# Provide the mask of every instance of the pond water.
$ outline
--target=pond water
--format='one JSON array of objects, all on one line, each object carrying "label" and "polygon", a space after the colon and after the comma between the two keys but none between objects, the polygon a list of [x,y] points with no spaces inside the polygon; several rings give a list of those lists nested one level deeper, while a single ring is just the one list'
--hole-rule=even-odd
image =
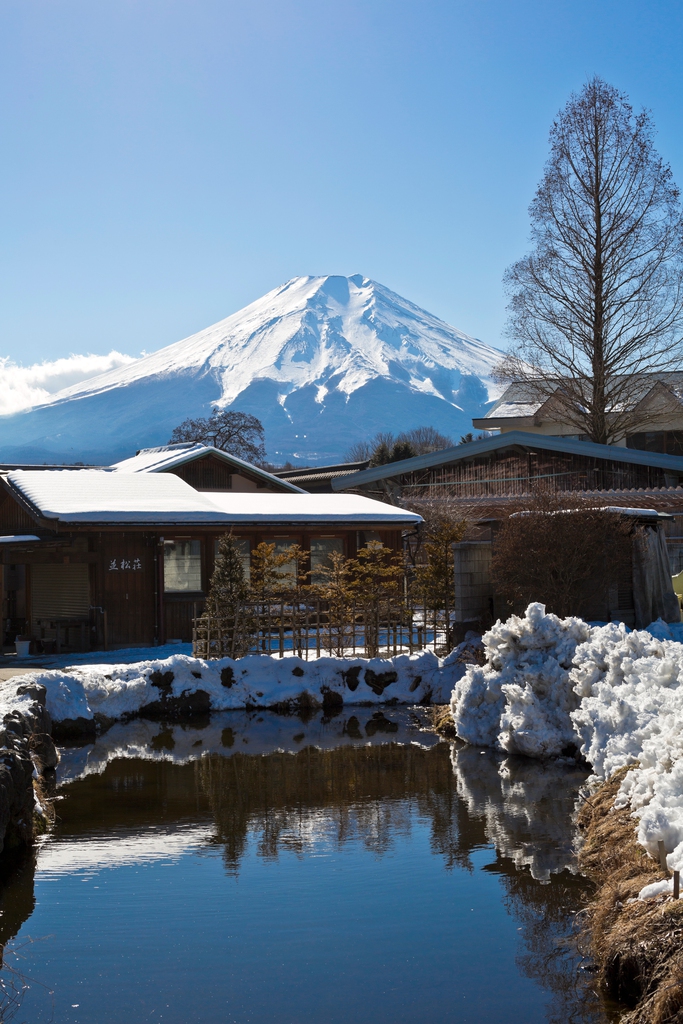
[{"label": "pond water", "polygon": [[574,917],[587,896],[586,882],[574,872],[571,814],[586,774],[574,767],[511,760],[472,748],[457,748],[420,729],[419,711],[356,709],[329,719],[319,715],[305,721],[268,714],[226,713],[188,728],[139,722],[114,727],[94,744],[64,750],[58,776],[57,825],[31,858],[15,869],[0,890],[0,940],[4,945],[4,1021],[112,1024],[131,1022],[294,1024],[457,1022],[533,1024],[608,1021],[608,1017],[582,964]]}]

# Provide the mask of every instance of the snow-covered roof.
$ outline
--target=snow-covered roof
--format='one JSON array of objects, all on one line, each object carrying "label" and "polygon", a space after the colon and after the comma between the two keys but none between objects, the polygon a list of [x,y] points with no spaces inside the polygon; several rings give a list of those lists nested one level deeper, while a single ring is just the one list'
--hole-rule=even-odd
[{"label": "snow-covered roof", "polygon": [[199,492],[174,474],[153,475],[146,473],[108,473],[94,470],[24,471],[19,469],[7,475],[5,479],[18,498],[45,519],[74,524],[209,524],[221,527],[237,524],[338,524],[403,526],[419,523],[421,516],[375,500],[355,495],[257,492]]},{"label": "snow-covered roof", "polygon": [[279,491],[289,491],[295,493],[302,493],[302,489],[263,470],[229,453],[210,445],[190,442],[185,443],[142,449],[134,456],[110,467],[114,472],[135,473],[160,473],[194,461],[209,454],[226,463],[237,472],[241,471],[258,478],[268,485]]},{"label": "snow-covered roof", "polygon": [[219,509],[193,488],[174,474],[153,476],[143,473],[136,474],[112,473],[88,470],[30,471],[16,470],[6,477],[11,488],[44,518],[67,523],[218,523],[224,519]]},{"label": "snow-covered roof", "polygon": [[341,524],[346,523],[376,525],[382,524],[399,527],[418,524],[423,518],[419,515],[374,499],[350,494],[284,494],[221,492],[205,492],[202,496],[209,499],[223,511],[231,524],[252,523],[256,524],[301,523]]},{"label": "snow-covered roof", "polygon": [[[553,423],[556,419],[553,407],[543,408],[552,398],[554,394],[559,396],[562,390],[559,386],[552,393],[549,389],[549,385],[531,380],[511,383],[483,417],[476,418],[472,421],[475,426],[487,428],[495,426],[497,422],[513,419],[532,419],[538,415],[540,420],[548,419]],[[680,371],[656,373],[637,375],[632,386],[625,394],[627,401],[619,403],[612,408],[612,412],[634,407],[654,392],[663,388],[676,400],[680,401],[683,382]]]}]

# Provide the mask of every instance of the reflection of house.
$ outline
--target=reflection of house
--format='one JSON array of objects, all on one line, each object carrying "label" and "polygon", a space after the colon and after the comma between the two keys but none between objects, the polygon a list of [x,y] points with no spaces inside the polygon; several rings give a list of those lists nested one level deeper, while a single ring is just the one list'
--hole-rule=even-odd
[{"label": "reflection of house", "polygon": [[[666,536],[672,574],[683,570],[683,457],[618,446],[601,445],[574,439],[512,430],[499,435],[395,463],[374,467],[331,482],[336,492],[353,491],[400,504],[446,500],[454,513],[473,523],[463,543],[456,546],[456,615],[464,621],[479,613],[482,601],[487,604],[491,595],[488,567],[497,523],[527,506],[536,489],[541,488],[556,492],[568,506],[578,496],[608,506],[652,509],[672,515],[657,524]],[[623,586],[621,597],[616,597],[611,610],[625,613],[635,605]]]},{"label": "reflection of house", "polygon": [[149,645],[170,638],[190,639],[192,617],[202,606],[212,569],[217,539],[231,529],[242,544],[245,555],[262,540],[283,549],[296,542],[310,552],[313,571],[332,550],[351,555],[372,537],[396,549],[401,545],[401,532],[419,522],[419,516],[357,495],[311,495],[245,463],[199,445],[177,453],[152,450],[107,470],[12,471],[0,477],[0,547],[5,635],[10,640],[27,629],[34,638],[80,645]]},{"label": "reflection of house", "polygon": [[[629,405],[633,422],[627,436],[618,442],[621,446],[673,455],[683,455],[683,373],[663,373],[657,378],[644,375],[633,382],[633,393],[629,395]],[[472,420],[475,427],[483,430],[520,431],[537,434],[578,438],[576,426],[568,422],[559,387],[552,395],[544,391],[532,381],[511,384],[484,417]]]}]

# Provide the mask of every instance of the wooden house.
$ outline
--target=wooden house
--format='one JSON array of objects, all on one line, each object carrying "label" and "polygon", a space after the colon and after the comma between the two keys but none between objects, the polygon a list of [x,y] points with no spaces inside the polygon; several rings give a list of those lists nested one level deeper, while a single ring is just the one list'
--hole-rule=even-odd
[{"label": "wooden house", "polygon": [[263,540],[283,549],[296,542],[309,552],[313,570],[334,550],[351,556],[371,538],[400,549],[402,530],[415,528],[420,516],[359,495],[312,495],[232,457],[200,445],[190,452],[148,451],[106,470],[17,470],[0,475],[0,565],[5,643],[22,633],[47,646],[90,647],[150,646],[171,639],[190,640],[192,619],[203,607],[219,537],[231,530],[242,546],[247,571],[251,549]]},{"label": "wooden house", "polygon": [[[463,541],[455,546],[455,613],[459,622],[505,614],[505,609],[497,604],[488,570],[498,525],[511,514],[527,509],[536,489],[553,490],[569,508],[576,499],[587,499],[593,503],[642,513],[642,523],[665,539],[671,575],[683,570],[683,456],[614,445],[602,445],[566,437],[514,430],[402,461],[374,467],[332,481],[331,487],[338,492],[352,491],[399,504],[428,507],[432,503],[446,502],[452,514],[471,523]],[[620,579],[611,590],[610,605],[590,613],[599,618],[621,618],[631,625],[637,621],[636,608],[643,605],[630,574],[628,579]]]}]

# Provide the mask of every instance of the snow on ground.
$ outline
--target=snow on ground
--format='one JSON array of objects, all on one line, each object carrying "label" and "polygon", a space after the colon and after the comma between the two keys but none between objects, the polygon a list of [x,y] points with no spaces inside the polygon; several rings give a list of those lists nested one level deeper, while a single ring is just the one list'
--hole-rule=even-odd
[{"label": "snow on ground", "polygon": [[17,693],[17,687],[23,682],[28,682],[33,680],[22,677],[15,677],[14,679],[5,681],[0,681],[0,724],[4,719],[5,715],[18,711],[28,710],[28,708],[33,702],[34,698],[27,694],[21,695]]},{"label": "snow on ground", "polygon": [[55,722],[80,718],[91,721],[96,715],[116,720],[133,716],[148,704],[201,691],[208,693],[212,712],[251,707],[271,707],[286,701],[296,701],[304,694],[314,706],[336,694],[345,705],[363,704],[378,705],[388,701],[415,704],[422,702],[445,703],[465,666],[459,659],[460,648],[441,660],[431,651],[373,659],[322,657],[309,661],[293,656],[281,659],[264,655],[251,655],[238,660],[228,658],[206,661],[178,653],[163,659],[154,658],[127,664],[75,664],[67,668],[34,671],[28,677],[14,676],[13,686],[27,680],[44,685],[47,691],[47,709]]}]

